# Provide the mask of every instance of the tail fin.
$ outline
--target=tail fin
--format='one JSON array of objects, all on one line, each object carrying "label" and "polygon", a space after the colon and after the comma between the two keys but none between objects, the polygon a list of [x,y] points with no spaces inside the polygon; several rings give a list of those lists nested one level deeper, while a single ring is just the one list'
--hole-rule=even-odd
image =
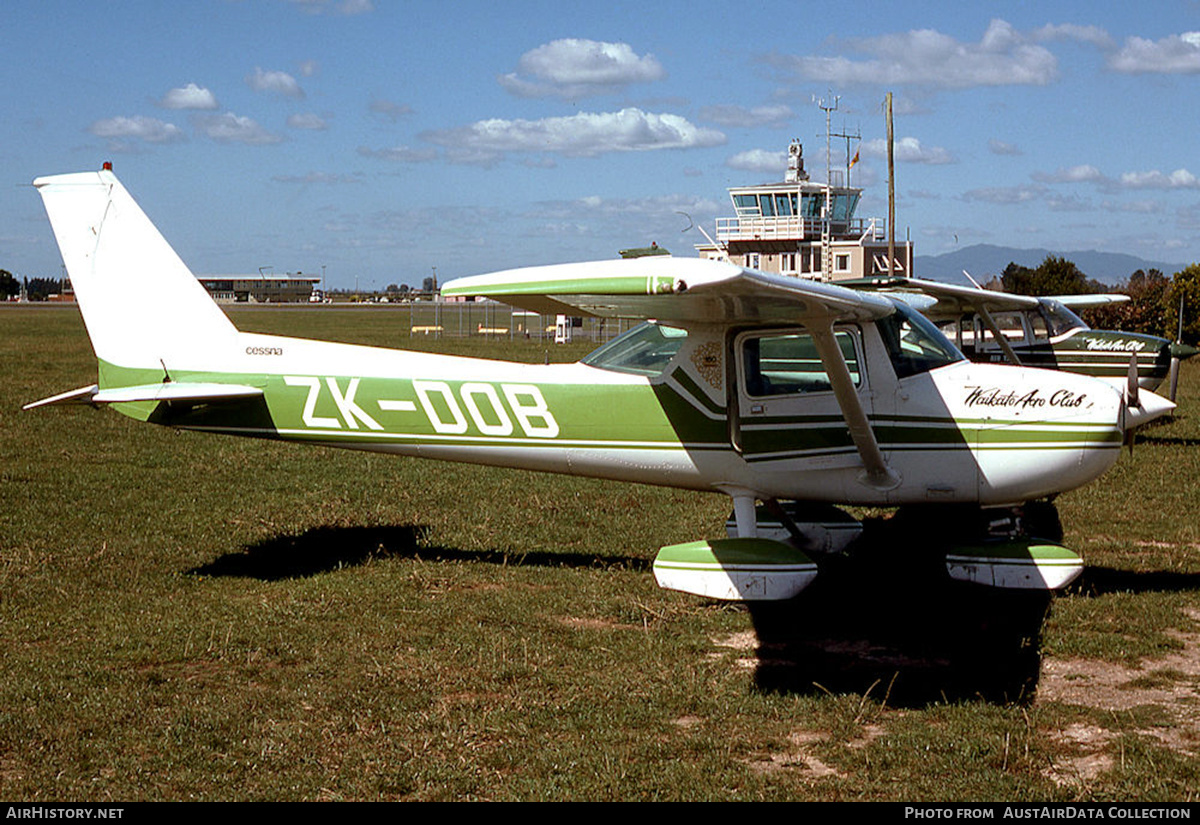
[{"label": "tail fin", "polygon": [[166,370],[196,368],[206,351],[238,334],[235,328],[106,165],[102,171],[37,178],[34,183],[42,198],[97,357],[101,362],[101,387],[105,385],[105,364],[121,368]]}]

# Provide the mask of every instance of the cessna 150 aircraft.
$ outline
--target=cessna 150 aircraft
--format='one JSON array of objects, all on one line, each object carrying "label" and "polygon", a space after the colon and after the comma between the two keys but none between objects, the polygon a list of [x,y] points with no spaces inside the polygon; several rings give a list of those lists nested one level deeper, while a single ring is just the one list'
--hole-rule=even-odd
[{"label": "cessna 150 aircraft", "polygon": [[911,278],[885,278],[854,282],[911,302],[973,361],[999,362],[1069,371],[1102,378],[1119,387],[1126,383],[1131,360],[1136,364],[1139,387],[1155,391],[1168,376],[1177,377],[1179,362],[1197,354],[1197,348],[1150,335],[1110,330],[1093,330],[1071,310],[1130,300],[1128,296],[1115,294],[1087,294],[1037,297]]},{"label": "cessna 150 aircraft", "polygon": [[[661,586],[726,599],[782,599],[796,595],[817,573],[814,555],[840,546],[827,524],[795,522],[803,503],[1008,509],[1088,483],[1115,463],[1126,430],[1172,408],[1149,392],[1134,398],[1085,375],[970,362],[919,313],[888,297],[770,275],[711,260],[656,257],[520,269],[456,280],[443,288],[446,295],[492,295],[530,311],[655,319],[608,343],[577,364],[543,366],[454,357],[239,332],[211,299],[107,166],[103,171],[46,177],[34,181],[44,202],[99,363],[98,383],[27,405],[73,402],[108,405],[136,419],[178,428],[721,492],[733,500],[735,536],[662,548],[653,567]],[[951,577],[1004,587],[1053,589],[1070,581],[1081,569],[1081,559],[1064,547],[1016,532],[996,538],[973,534],[933,536],[941,544]],[[758,500],[786,531],[786,541],[759,532]]]}]

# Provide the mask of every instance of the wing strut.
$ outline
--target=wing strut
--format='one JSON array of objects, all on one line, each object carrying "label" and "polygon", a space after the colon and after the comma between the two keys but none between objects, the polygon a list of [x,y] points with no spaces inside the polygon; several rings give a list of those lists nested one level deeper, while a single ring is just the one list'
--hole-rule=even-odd
[{"label": "wing strut", "polygon": [[[1020,366],[1021,362],[1007,339],[1000,330],[991,315],[986,306],[980,303],[977,308],[978,313],[987,328],[996,339],[999,345],[1012,364],[1016,366]],[[976,346],[978,352],[979,346],[977,341]]]},{"label": "wing strut", "polygon": [[837,342],[830,322],[826,327],[808,326],[814,343],[830,380],[832,388],[853,441],[866,468],[861,481],[868,486],[880,490],[889,490],[899,485],[901,479],[886,463],[859,398],[843,354]]}]

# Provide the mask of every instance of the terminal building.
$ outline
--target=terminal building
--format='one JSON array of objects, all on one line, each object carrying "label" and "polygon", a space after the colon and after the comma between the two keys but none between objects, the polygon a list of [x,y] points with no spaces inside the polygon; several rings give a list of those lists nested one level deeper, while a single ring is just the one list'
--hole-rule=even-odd
[{"label": "terminal building", "polygon": [[[701,257],[722,260],[761,271],[829,282],[889,274],[886,219],[855,217],[863,189],[841,184],[841,171],[832,173],[828,184],[813,183],[805,170],[802,145],[794,140],[789,147],[785,180],[779,183],[734,187],[729,189],[736,217],[717,218],[715,240],[695,246]],[[893,275],[911,276],[913,252],[911,241],[896,239]]]},{"label": "terminal building", "polygon": [[317,288],[321,280],[320,276],[306,276],[301,273],[280,276],[255,274],[251,275],[205,275],[196,277],[218,303],[285,303],[310,302],[320,295]]}]

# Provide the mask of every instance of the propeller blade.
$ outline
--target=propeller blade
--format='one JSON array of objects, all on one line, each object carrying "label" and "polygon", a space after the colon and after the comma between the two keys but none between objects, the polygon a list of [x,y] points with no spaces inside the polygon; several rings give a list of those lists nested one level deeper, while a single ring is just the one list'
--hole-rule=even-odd
[{"label": "propeller blade", "polygon": [[1138,371],[1136,353],[1131,354],[1128,372],[1126,391],[1125,395],[1127,406],[1132,407],[1140,407],[1139,394],[1139,386]]}]

